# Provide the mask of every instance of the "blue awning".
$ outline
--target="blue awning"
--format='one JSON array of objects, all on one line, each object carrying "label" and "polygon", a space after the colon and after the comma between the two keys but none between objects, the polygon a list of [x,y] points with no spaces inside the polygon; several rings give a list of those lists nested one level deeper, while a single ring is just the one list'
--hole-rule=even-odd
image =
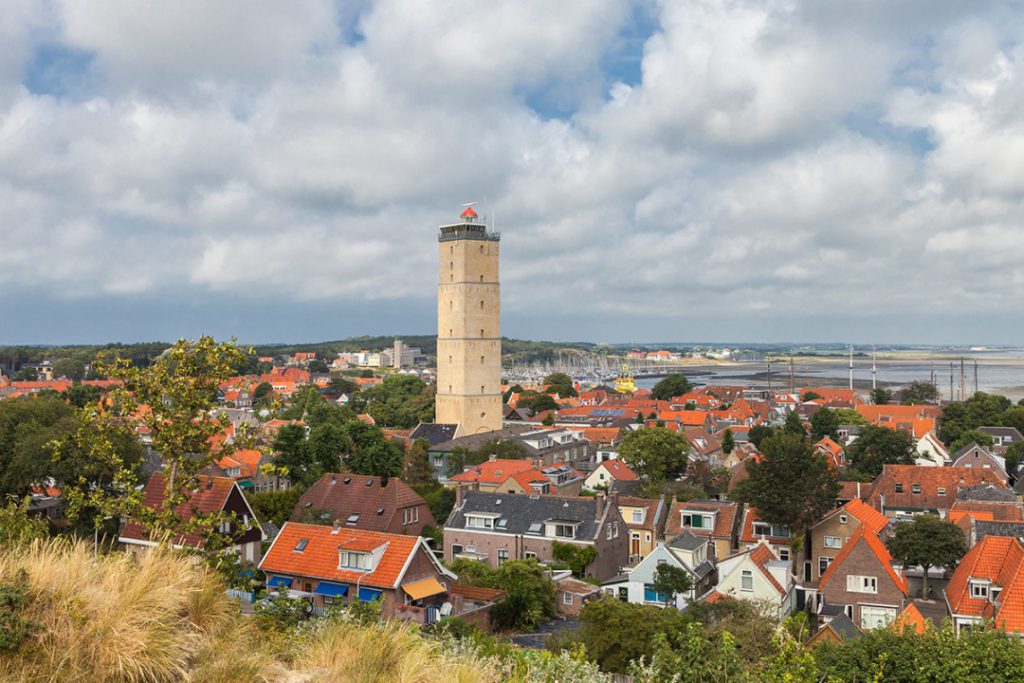
[{"label": "blue awning", "polygon": [[365,602],[370,602],[381,597],[382,595],[382,591],[368,588],[364,588],[360,587],[358,594],[358,600]]},{"label": "blue awning", "polygon": [[268,588],[281,588],[279,587],[289,588],[291,585],[293,580],[289,578],[277,576],[273,576],[268,583]]},{"label": "blue awning", "polygon": [[314,595],[319,595],[332,597],[345,596],[350,586],[321,581],[313,592]]}]

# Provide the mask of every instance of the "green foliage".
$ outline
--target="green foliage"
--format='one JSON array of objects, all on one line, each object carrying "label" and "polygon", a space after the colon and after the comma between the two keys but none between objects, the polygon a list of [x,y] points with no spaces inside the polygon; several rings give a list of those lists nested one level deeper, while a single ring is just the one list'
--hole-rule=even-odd
[{"label": "green foliage", "polygon": [[556,393],[563,398],[570,397],[574,397],[578,395],[575,389],[574,383],[571,377],[564,373],[560,372],[555,372],[544,378],[543,384],[548,385],[547,394]]},{"label": "green foliage", "polygon": [[302,599],[293,599],[282,593],[269,593],[256,602],[254,609],[257,623],[265,630],[272,630],[285,631],[294,627],[309,618],[310,612],[310,603]]},{"label": "green foliage", "polygon": [[953,454],[972,443],[987,449],[991,447],[994,443],[991,436],[975,429],[970,429],[961,433],[953,443],[949,447],[949,452]]},{"label": "green foliage", "polygon": [[407,449],[405,455],[404,478],[407,483],[414,484],[424,484],[434,481],[435,470],[430,462],[429,452],[429,442],[423,439],[417,439]]},{"label": "green foliage", "polygon": [[586,567],[596,560],[597,556],[597,552],[593,546],[583,546],[555,541],[552,547],[552,556],[556,559],[566,563],[575,576],[582,579],[586,574]]},{"label": "green foliage", "polygon": [[866,475],[873,477],[881,473],[885,464],[915,464],[916,454],[912,437],[904,431],[875,426],[864,426],[858,438],[846,448],[847,461],[853,469]]},{"label": "green foliage", "polygon": [[730,470],[720,465],[713,465],[705,460],[697,460],[690,463],[687,472],[686,481],[700,488],[700,494],[693,497],[712,497],[721,493],[727,489],[731,476]]},{"label": "green foliage", "polygon": [[535,413],[551,410],[557,410],[559,406],[552,396],[548,394],[539,393],[532,391],[526,391],[521,393],[517,402],[517,407],[524,407]]},{"label": "green foliage", "polygon": [[29,636],[36,632],[40,628],[24,613],[32,601],[28,579],[28,575],[23,568],[17,575],[15,583],[0,583],[0,653],[16,651]]},{"label": "green foliage", "polygon": [[872,404],[879,405],[887,405],[892,399],[892,392],[886,388],[876,387],[870,391],[870,400]]},{"label": "green foliage", "polygon": [[1000,425],[1008,427],[1014,427],[1024,435],[1024,405],[1018,403],[1018,405],[1007,408],[1000,418]]},{"label": "green foliage", "polygon": [[756,425],[748,430],[748,440],[755,445],[755,447],[759,448],[763,440],[771,436],[774,432],[773,428],[767,425]]},{"label": "green foliage", "polygon": [[822,398],[822,397],[819,393],[812,391],[806,391],[801,397],[802,402],[807,402]]},{"label": "green foliage", "polygon": [[833,410],[826,407],[822,407],[812,415],[810,422],[812,437],[816,441],[826,437],[834,439],[838,439],[838,429],[841,424],[839,418]]},{"label": "green foliage", "polygon": [[259,520],[272,522],[279,527],[283,526],[284,522],[288,520],[304,490],[302,486],[293,486],[285,491],[259,492],[247,491],[245,495],[256,516]]},{"label": "green foliage", "polygon": [[338,394],[346,394],[350,396],[358,391],[359,389],[358,385],[353,381],[343,377],[333,377],[330,381],[328,386],[331,392]]},{"label": "green foliage", "polygon": [[933,403],[937,403],[941,398],[941,394],[937,386],[933,383],[926,381],[913,381],[901,390],[902,402],[905,405],[915,405]]},{"label": "green foliage", "polygon": [[412,485],[413,490],[421,496],[428,506],[434,519],[442,526],[450,514],[455,502],[455,491],[446,487],[435,481]]},{"label": "green foliage", "polygon": [[924,570],[922,593],[928,598],[927,572],[930,567],[950,567],[956,564],[967,550],[962,530],[954,524],[943,521],[935,515],[916,515],[912,521],[898,523],[895,527],[893,535],[885,542],[893,557],[901,561],[904,566],[921,566]]},{"label": "green foliage", "polygon": [[431,423],[434,418],[434,390],[415,375],[392,375],[385,378],[382,383],[360,393],[366,404],[366,410],[378,424],[384,427],[405,428],[413,427],[420,423]]},{"label": "green foliage", "polygon": [[35,540],[45,538],[48,534],[48,525],[45,519],[29,514],[31,499],[27,495],[19,501],[16,496],[9,496],[6,505],[0,507],[0,549],[4,548],[9,549],[16,546],[26,545]]},{"label": "green foliage", "polygon": [[501,630],[527,630],[533,628],[537,623],[555,616],[556,610],[555,600],[556,590],[545,570],[535,559],[506,561],[499,569],[493,569],[475,560],[457,559],[451,565],[452,571],[459,576],[460,581],[468,584],[505,590],[507,595],[492,607],[491,615],[492,625]]},{"label": "green foliage", "polygon": [[735,449],[735,439],[732,431],[730,428],[726,428],[723,433],[720,442],[722,450],[727,456]]},{"label": "green foliage", "polygon": [[840,488],[836,474],[825,459],[817,455],[811,445],[800,435],[784,432],[763,441],[761,451],[764,457],[760,462],[747,460],[748,478],[737,485],[736,496],[757,509],[759,518],[769,523],[783,526],[791,531],[793,548],[792,556],[795,564],[803,531],[835,506],[835,500]]},{"label": "green foliage", "polygon": [[1007,472],[1013,477],[1021,463],[1024,462],[1024,441],[1012,444],[1007,450],[1004,455]]},{"label": "green foliage", "polygon": [[783,432],[789,434],[797,435],[803,438],[806,438],[806,431],[800,417],[796,411],[792,411],[787,414],[782,429]]},{"label": "green foliage", "polygon": [[656,383],[652,390],[651,399],[668,401],[691,391],[693,386],[686,376],[681,374],[673,374],[667,376]]},{"label": "green foliage", "polygon": [[76,384],[62,393],[62,397],[75,408],[82,408],[89,404],[94,404],[100,399],[102,392],[100,388],[92,385]]},{"label": "green foliage", "polygon": [[857,425],[864,426],[869,424],[866,418],[854,409],[848,408],[836,408],[832,410],[838,419],[840,425]]},{"label": "green foliage", "polygon": [[684,569],[667,563],[658,565],[655,570],[652,585],[656,593],[664,597],[666,605],[674,605],[676,596],[687,593],[694,587],[690,574]]},{"label": "green foliage", "polygon": [[545,426],[554,426],[556,422],[555,413],[554,411],[549,411],[545,416],[541,422]]},{"label": "green foliage", "polygon": [[686,619],[680,611],[651,606],[625,603],[607,596],[586,602],[580,613],[579,639],[584,645],[589,656],[601,666],[602,670],[614,673],[627,673],[631,662],[644,658],[651,660],[658,647],[658,636],[665,638],[684,631]]},{"label": "green foliage", "polygon": [[619,447],[619,456],[639,477],[645,484],[659,484],[669,479],[674,479],[680,476],[686,468],[690,446],[687,440],[681,435],[662,427],[647,427],[627,432]]},{"label": "green foliage", "polygon": [[269,396],[273,391],[272,385],[268,382],[262,382],[257,385],[253,391],[252,398],[257,401],[261,400]]},{"label": "green foliage", "polygon": [[[957,441],[962,433],[983,426],[999,425],[1011,406],[1009,399],[1001,396],[979,392],[962,402],[954,402],[945,406],[939,422],[938,436],[945,444],[949,445]],[[1011,413],[1011,419],[1015,413]]]}]

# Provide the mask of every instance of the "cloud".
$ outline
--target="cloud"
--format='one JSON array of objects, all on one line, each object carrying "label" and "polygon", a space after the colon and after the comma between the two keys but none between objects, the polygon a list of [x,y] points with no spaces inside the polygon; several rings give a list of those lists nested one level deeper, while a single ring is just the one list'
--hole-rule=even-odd
[{"label": "cloud", "polygon": [[[752,339],[834,339],[850,330],[821,320],[868,321],[877,339],[910,335],[905,316],[971,315],[1013,307],[1024,289],[1020,266],[1020,200],[1024,187],[1024,55],[1021,10],[992,3],[897,1],[850,8],[815,2],[564,3],[455,1],[149,3],[99,1],[5,4],[0,19],[0,147],[0,303],[31,297],[56,310],[71,304],[113,317],[132,311],[140,339],[166,331],[167,307],[203,304],[178,335],[234,325],[258,337],[259,324],[226,315],[238,301],[261,302],[269,322],[289,311],[359,310],[347,334],[407,320],[427,334],[436,278],[436,225],[451,219],[462,202],[476,200],[502,231],[503,309],[506,333],[559,338],[710,338],[741,330]],[[263,339],[307,338],[325,326],[292,316],[289,331],[267,322]],[[62,332],[23,315],[13,338],[30,341]],[[1009,317],[988,333],[1014,340],[1021,330]],[[73,68],[52,56],[63,51],[82,56]],[[965,259],[984,268],[963,282]]]}]

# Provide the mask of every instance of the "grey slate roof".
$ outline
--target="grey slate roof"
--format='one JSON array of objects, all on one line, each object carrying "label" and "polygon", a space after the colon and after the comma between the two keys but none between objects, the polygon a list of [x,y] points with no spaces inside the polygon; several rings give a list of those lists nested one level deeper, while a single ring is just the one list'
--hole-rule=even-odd
[{"label": "grey slate roof", "polygon": [[674,548],[691,551],[696,549],[708,543],[707,537],[699,537],[688,531],[678,536],[668,543],[669,547]]},{"label": "grey slate roof", "polygon": [[1013,503],[1017,502],[1017,497],[1012,490],[1004,487],[997,487],[991,484],[984,484],[976,486],[963,488],[958,491],[957,496],[957,500],[972,501],[1007,502]]},{"label": "grey slate roof", "polygon": [[1009,437],[1011,443],[1015,443],[1019,441],[1024,440],[1024,436],[1015,427],[993,426],[983,426],[977,428],[978,431],[992,436]]},{"label": "grey slate roof", "polygon": [[458,425],[456,424],[432,423],[421,423],[410,433],[410,439],[414,441],[418,439],[424,439],[432,446],[449,441],[455,437]]},{"label": "grey slate roof", "polygon": [[974,525],[977,543],[979,542],[986,536],[1004,536],[1020,538],[1024,538],[1024,522],[1007,522],[975,520]]},{"label": "grey slate roof", "polygon": [[977,448],[988,453],[988,449],[985,448],[973,441],[972,441],[967,444],[958,450],[951,456],[952,460],[956,460],[965,454]]},{"label": "grey slate roof", "polygon": [[465,514],[474,512],[500,514],[500,519],[507,520],[503,528],[496,521],[493,529],[486,529],[488,533],[535,536],[543,536],[544,530],[542,525],[539,533],[530,531],[531,525],[553,520],[578,522],[575,539],[591,540],[596,537],[600,525],[596,517],[597,504],[595,498],[579,498],[548,496],[536,496],[466,491],[463,498],[463,506],[453,510],[445,528],[466,529]]},{"label": "grey slate roof", "polygon": [[715,567],[709,560],[705,560],[690,570],[699,578],[702,579],[714,571]]},{"label": "grey slate roof", "polygon": [[836,632],[840,637],[844,641],[859,637],[864,634],[849,617],[845,612],[841,612],[832,618],[829,624]]}]

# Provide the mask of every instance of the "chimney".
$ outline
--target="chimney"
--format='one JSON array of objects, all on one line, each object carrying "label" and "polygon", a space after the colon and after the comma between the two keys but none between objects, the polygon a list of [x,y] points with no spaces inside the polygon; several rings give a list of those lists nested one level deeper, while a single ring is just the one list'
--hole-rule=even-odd
[{"label": "chimney", "polygon": [[455,492],[455,508],[461,507],[463,502],[463,487],[457,484]]},{"label": "chimney", "polygon": [[497,459],[497,455],[493,453],[488,456],[489,463],[490,462],[495,462]]},{"label": "chimney", "polygon": [[472,482],[472,489],[475,491],[479,491],[480,487],[480,483],[479,480],[477,480]]},{"label": "chimney", "polygon": [[600,521],[603,515],[604,509],[605,496],[604,493],[599,492],[596,497],[596,520]]},{"label": "chimney", "polygon": [[608,494],[608,500],[610,505],[618,506],[619,492],[613,488]]},{"label": "chimney", "polygon": [[387,486],[389,482],[389,477],[387,476],[382,476],[380,482],[381,489]]}]

